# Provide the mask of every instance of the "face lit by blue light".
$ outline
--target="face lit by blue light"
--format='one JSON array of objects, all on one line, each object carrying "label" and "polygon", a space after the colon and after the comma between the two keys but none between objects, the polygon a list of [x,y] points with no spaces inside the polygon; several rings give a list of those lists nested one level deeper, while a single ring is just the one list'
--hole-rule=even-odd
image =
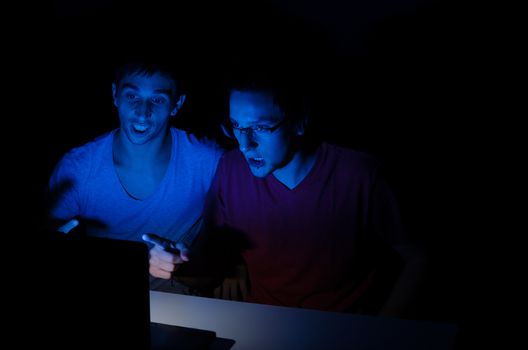
[{"label": "face lit by blue light", "polygon": [[[254,176],[259,177],[265,177],[286,164],[291,150],[294,134],[288,122],[282,123],[285,117],[280,107],[275,103],[272,93],[264,91],[241,91],[235,90],[231,92],[229,104],[230,112],[230,121],[234,128],[233,133],[239,144],[239,148],[245,157]],[[249,129],[260,130],[269,130],[262,132],[253,132]]]},{"label": "face lit by blue light", "polygon": [[167,130],[170,117],[176,114],[183,98],[177,104],[175,100],[176,92],[176,86],[173,80],[159,73],[154,73],[153,75],[137,74],[125,76],[119,84],[120,86],[112,85],[114,104],[117,108],[120,122],[120,132],[133,144],[141,145],[158,138],[163,137]]}]

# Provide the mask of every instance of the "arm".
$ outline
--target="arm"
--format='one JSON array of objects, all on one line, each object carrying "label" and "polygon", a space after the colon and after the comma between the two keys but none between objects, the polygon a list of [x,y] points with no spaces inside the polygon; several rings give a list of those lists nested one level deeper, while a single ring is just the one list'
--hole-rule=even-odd
[{"label": "arm", "polygon": [[227,215],[222,194],[224,173],[221,159],[207,196],[203,211],[204,225],[190,247],[190,261],[181,266],[175,274],[178,280],[188,285],[198,285],[203,288],[211,288],[211,293],[213,297],[234,300],[245,300],[248,293],[248,284],[247,271],[240,254],[242,249],[241,236],[229,228]]},{"label": "arm", "polygon": [[407,317],[411,316],[413,306],[420,294],[421,286],[425,278],[427,267],[427,255],[424,249],[418,245],[404,244],[393,247],[403,259],[405,264],[388,297],[381,309],[379,313],[380,316],[399,317]]},{"label": "arm", "polygon": [[81,210],[80,207],[79,190],[78,185],[81,181],[79,177],[82,172],[78,170],[79,166],[68,153],[61,159],[55,167],[49,179],[46,197],[46,201],[47,221],[44,227],[50,231],[59,231],[67,234],[73,227],[67,226],[73,222],[74,218],[78,218]]},{"label": "arm", "polygon": [[229,276],[225,277],[221,285],[214,289],[214,297],[221,299],[241,301],[246,301],[250,290],[249,279],[247,272],[247,268],[245,264],[241,263],[234,268],[234,272],[233,276]]},{"label": "arm", "polygon": [[397,253],[403,261],[403,266],[394,283],[378,315],[397,317],[411,317],[412,310],[415,305],[417,299],[421,293],[421,288],[424,282],[426,276],[428,261],[427,252],[424,246],[410,239],[401,219],[399,208],[397,204],[396,199],[391,189],[383,178],[378,178],[374,187],[372,208],[373,210],[372,222],[375,233]]},{"label": "arm", "polygon": [[210,241],[202,231],[189,249],[183,242],[174,242],[153,234],[142,235],[144,240],[154,244],[149,253],[149,272],[153,277],[165,279],[174,279],[187,286],[208,295],[213,293],[213,289],[219,285],[225,275],[223,268],[224,262],[221,255],[226,251],[220,245]]}]

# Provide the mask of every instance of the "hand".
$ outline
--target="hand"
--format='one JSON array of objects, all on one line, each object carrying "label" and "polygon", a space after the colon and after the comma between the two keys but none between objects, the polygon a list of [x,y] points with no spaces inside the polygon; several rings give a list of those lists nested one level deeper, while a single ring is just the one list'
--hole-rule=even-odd
[{"label": "hand", "polygon": [[172,277],[172,273],[178,269],[179,265],[189,260],[189,251],[185,244],[181,243],[176,243],[153,234],[150,234],[142,236],[143,240],[154,244],[153,248],[149,251],[149,273],[153,276],[158,278],[169,279]]},{"label": "hand", "polygon": [[246,301],[248,296],[249,290],[249,280],[247,274],[247,269],[245,265],[237,265],[235,271],[235,275],[232,277],[228,277],[224,279],[221,285],[214,289],[214,295],[215,298],[230,300],[241,301]]}]

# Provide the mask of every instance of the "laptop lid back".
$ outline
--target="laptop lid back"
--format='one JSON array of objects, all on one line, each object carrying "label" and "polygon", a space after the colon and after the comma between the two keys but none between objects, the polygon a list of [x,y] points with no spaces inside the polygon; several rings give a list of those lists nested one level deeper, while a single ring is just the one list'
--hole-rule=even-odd
[{"label": "laptop lid back", "polygon": [[145,243],[90,237],[71,237],[58,235],[43,241],[38,254],[40,260],[37,266],[36,281],[38,285],[33,301],[36,308],[35,318],[42,341],[52,346],[70,348],[87,347],[150,349],[150,316],[149,293],[148,249]]}]

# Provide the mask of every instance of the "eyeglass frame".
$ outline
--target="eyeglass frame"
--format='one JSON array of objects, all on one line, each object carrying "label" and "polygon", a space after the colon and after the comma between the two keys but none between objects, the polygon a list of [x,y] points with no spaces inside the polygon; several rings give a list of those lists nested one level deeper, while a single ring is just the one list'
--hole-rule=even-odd
[{"label": "eyeglass frame", "polygon": [[222,124],[222,128],[226,134],[230,137],[235,137],[235,131],[239,133],[239,135],[245,134],[251,137],[258,136],[265,136],[270,135],[273,133],[286,123],[289,120],[286,118],[284,118],[274,125],[270,127],[265,127],[257,125],[258,126],[253,126],[242,128],[237,127],[233,126],[233,121],[229,120]]}]

